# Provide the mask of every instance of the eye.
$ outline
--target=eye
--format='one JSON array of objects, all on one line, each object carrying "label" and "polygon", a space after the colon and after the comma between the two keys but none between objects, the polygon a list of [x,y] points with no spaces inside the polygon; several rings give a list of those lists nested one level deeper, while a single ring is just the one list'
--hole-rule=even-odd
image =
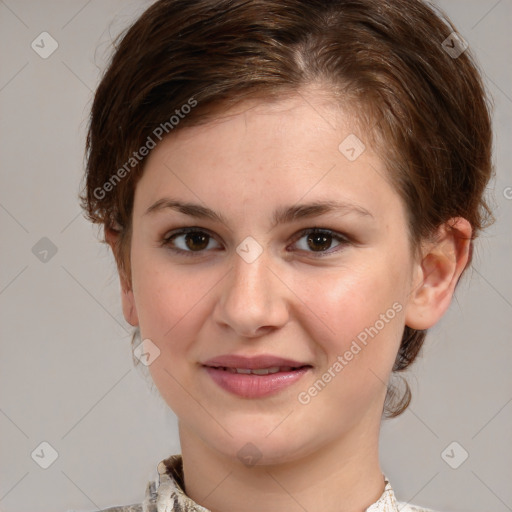
[{"label": "eye", "polygon": [[197,228],[191,227],[189,228],[184,228],[168,235],[162,240],[162,245],[167,246],[174,252],[188,256],[194,256],[194,253],[199,253],[203,252],[207,249],[212,249],[212,242],[215,242],[212,236],[204,230]]},{"label": "eye", "polygon": [[[327,254],[331,254],[340,250],[349,243],[349,239],[343,235],[329,230],[318,228],[311,228],[304,230],[299,234],[298,242],[305,238],[305,242],[299,243],[295,242],[295,245],[299,245],[301,250],[308,252],[319,253],[314,257],[321,257]],[[327,251],[331,246],[334,239],[339,242],[335,250]]]},{"label": "eye", "polygon": [[[171,233],[165,236],[161,244],[176,253],[188,256],[198,256],[208,250],[214,249],[216,242],[212,235],[203,229],[196,227],[187,227]],[[312,253],[314,257],[320,257],[337,252],[351,241],[345,236],[330,230],[318,228],[309,228],[300,232],[295,238],[294,245],[299,246],[299,250]],[[333,241],[338,241],[335,250],[327,251],[332,245]],[[217,249],[221,246],[218,244]]]}]

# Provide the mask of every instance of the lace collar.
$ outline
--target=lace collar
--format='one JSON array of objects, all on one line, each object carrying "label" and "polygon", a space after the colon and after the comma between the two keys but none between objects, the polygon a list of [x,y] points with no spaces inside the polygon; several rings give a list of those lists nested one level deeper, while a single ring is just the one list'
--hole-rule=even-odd
[{"label": "lace collar", "polygon": [[[157,488],[155,482],[149,482],[147,486],[145,499],[142,505],[143,512],[210,512],[209,510],[198,504],[185,494],[183,476],[182,455],[172,455],[158,464],[159,484]],[[373,504],[364,512],[404,512],[409,510],[407,506],[399,509],[393,490],[386,476],[384,474],[385,488],[380,498]]]}]

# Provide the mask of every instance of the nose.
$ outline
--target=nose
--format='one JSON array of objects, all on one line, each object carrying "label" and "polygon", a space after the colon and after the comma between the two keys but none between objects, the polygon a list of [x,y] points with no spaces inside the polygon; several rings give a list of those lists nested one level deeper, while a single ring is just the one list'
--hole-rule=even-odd
[{"label": "nose", "polygon": [[224,280],[215,311],[215,320],[224,327],[228,326],[239,336],[250,338],[261,336],[281,327],[286,324],[289,315],[287,298],[289,291],[279,275],[278,265],[272,265],[271,257],[266,256],[268,252],[264,251],[256,260],[249,263],[236,253],[233,256],[232,268]]}]

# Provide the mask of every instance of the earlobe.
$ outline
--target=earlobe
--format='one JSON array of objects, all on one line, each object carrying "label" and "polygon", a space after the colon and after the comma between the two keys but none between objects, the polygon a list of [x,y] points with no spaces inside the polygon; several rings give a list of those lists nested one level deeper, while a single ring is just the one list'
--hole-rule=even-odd
[{"label": "earlobe", "polygon": [[124,317],[129,324],[133,326],[138,326],[139,324],[135,303],[132,289],[126,289],[122,288],[122,303],[123,313]]},{"label": "earlobe", "polygon": [[425,330],[436,324],[449,307],[459,278],[470,260],[471,239],[472,229],[470,224],[465,218],[455,218],[439,227],[434,241],[424,244],[421,261],[416,264],[414,285],[410,293],[406,311],[406,325],[416,330]]}]

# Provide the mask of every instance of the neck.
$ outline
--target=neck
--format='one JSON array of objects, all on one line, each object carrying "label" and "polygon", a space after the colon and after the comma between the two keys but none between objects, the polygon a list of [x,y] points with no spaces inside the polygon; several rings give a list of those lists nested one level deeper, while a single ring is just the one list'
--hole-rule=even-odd
[{"label": "neck", "polygon": [[384,489],[384,478],[379,465],[378,454],[379,425],[361,425],[341,438],[301,458],[281,464],[245,466],[237,459],[224,455],[210,447],[185,426],[180,423],[179,427],[184,474],[185,492],[192,500],[213,512],[232,512],[236,511],[253,512],[264,510],[269,512],[288,511],[361,512],[378,500]]}]

